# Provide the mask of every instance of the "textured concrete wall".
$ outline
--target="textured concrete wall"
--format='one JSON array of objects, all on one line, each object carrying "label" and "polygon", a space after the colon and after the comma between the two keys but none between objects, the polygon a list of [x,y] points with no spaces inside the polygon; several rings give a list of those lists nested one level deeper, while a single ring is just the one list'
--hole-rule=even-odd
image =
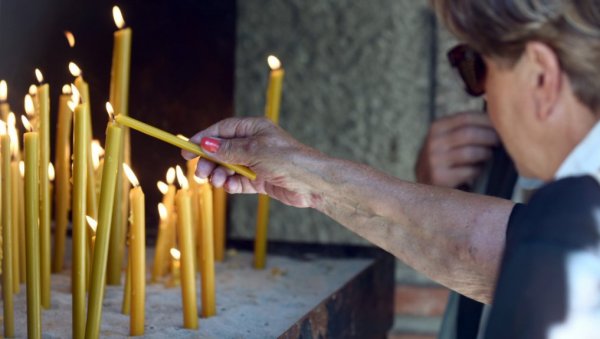
[{"label": "textured concrete wall", "polygon": [[[415,155],[429,122],[430,47],[432,32],[426,0],[379,0],[367,1],[333,0],[306,1],[302,0],[238,0],[235,111],[238,116],[262,115],[264,110],[264,94],[268,73],[266,58],[269,54],[275,54],[281,59],[286,71],[280,122],[283,127],[298,139],[332,156],[364,162],[401,178],[411,180]],[[312,210],[290,208],[274,201],[271,211],[269,239],[329,242],[361,242],[357,237],[326,217]],[[233,236],[253,237],[255,222],[256,198],[236,196],[232,201],[231,223]]]}]

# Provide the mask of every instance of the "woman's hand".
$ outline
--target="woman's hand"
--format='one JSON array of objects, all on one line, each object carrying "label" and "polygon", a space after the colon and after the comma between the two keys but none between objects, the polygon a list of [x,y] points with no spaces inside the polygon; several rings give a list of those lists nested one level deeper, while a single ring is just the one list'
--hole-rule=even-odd
[{"label": "woman's hand", "polygon": [[[280,128],[265,118],[230,118],[217,123],[193,136],[190,141],[200,145],[205,152],[213,158],[225,163],[243,165],[247,166],[257,174],[256,180],[252,181],[232,171],[200,157],[196,171],[196,176],[203,178],[210,178],[211,183],[217,187],[223,186],[228,193],[259,193],[266,194],[286,204],[297,207],[311,207],[311,196],[310,189],[303,182],[305,172],[312,159],[323,156],[320,153],[300,143]],[[186,151],[182,151],[182,156],[188,160],[198,156]]]}]

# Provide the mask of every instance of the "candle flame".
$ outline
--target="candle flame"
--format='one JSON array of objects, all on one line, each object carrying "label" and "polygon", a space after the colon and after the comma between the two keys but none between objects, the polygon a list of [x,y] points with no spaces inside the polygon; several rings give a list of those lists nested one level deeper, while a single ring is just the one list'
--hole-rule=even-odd
[{"label": "candle flame", "polygon": [[32,126],[31,124],[25,115],[21,115],[22,123],[25,129],[30,132],[32,131]]},{"label": "candle flame", "polygon": [[73,48],[75,45],[75,38],[72,32],[68,31],[65,31],[64,34],[70,47]]},{"label": "candle flame", "polygon": [[105,106],[108,114],[110,118],[110,119],[114,119],[114,110],[112,104],[110,102],[106,102]]},{"label": "candle flame", "polygon": [[38,95],[37,94],[37,85],[36,87],[33,83],[32,86],[31,84],[28,90],[28,93],[32,96]]},{"label": "candle flame", "polygon": [[92,139],[92,161],[94,169],[96,170],[99,168],[100,164],[100,159],[104,154],[104,150],[100,144],[99,140],[94,139],[93,141]]},{"label": "candle flame", "polygon": [[48,177],[50,181],[54,181],[55,177],[55,169],[52,163],[49,163],[48,166]]},{"label": "candle flame", "polygon": [[173,184],[175,179],[176,173],[175,168],[171,167],[170,167],[167,172],[166,175],[166,180],[169,185]]},{"label": "candle flame", "polygon": [[13,126],[13,128],[16,124],[16,117],[14,113],[14,112],[10,111],[7,117],[7,122],[9,126]]},{"label": "candle flame", "polygon": [[176,167],[176,173],[178,182],[182,189],[188,189],[189,187],[189,183],[182,169],[178,164]]},{"label": "candle flame", "polygon": [[271,70],[275,70],[281,68],[281,63],[279,59],[273,55],[269,55],[267,59],[267,61]]},{"label": "candle flame", "polygon": [[17,130],[15,125],[9,122],[7,128],[8,126],[8,132],[10,140],[10,146],[11,152],[15,157],[18,155],[19,151],[19,140]]},{"label": "candle flame", "polygon": [[79,104],[81,100],[81,96],[79,91],[77,87],[73,84],[70,85],[72,94],[71,98],[71,102],[72,102],[76,105],[78,105]]},{"label": "candle flame", "polygon": [[20,160],[22,161],[19,161],[19,169],[20,175],[23,179],[24,178],[25,172],[25,166],[24,161]]},{"label": "candle flame", "polygon": [[5,121],[0,120],[0,134],[1,136],[5,136],[7,133],[7,126]]},{"label": "candle flame", "polygon": [[42,72],[41,73],[40,69],[36,68],[35,71],[35,75],[37,80],[39,84],[43,83],[44,79]]},{"label": "candle flame", "polygon": [[125,23],[122,13],[119,7],[118,6],[114,6],[112,9],[113,17],[116,25],[118,29],[122,29],[124,27]]},{"label": "candle flame", "polygon": [[173,259],[176,260],[180,260],[181,254],[179,250],[175,248],[171,248],[170,251],[170,253]]},{"label": "candle flame", "polygon": [[158,181],[157,183],[157,187],[160,192],[164,195],[168,192],[168,185],[165,183],[161,181]]},{"label": "candle flame", "polygon": [[97,221],[93,218],[89,216],[86,216],[86,220],[88,224],[88,225],[93,232],[96,233],[97,229]]},{"label": "candle flame", "polygon": [[75,102],[69,101],[68,100],[67,104],[70,110],[73,112],[75,111],[77,104],[73,103]]},{"label": "candle flame", "polygon": [[33,100],[30,94],[25,95],[24,104],[26,114],[30,116],[34,114],[35,112],[33,101]]},{"label": "candle flame", "polygon": [[181,134],[177,134],[176,136],[181,139],[185,141],[189,141],[189,138]]},{"label": "candle flame", "polygon": [[72,94],[71,91],[70,85],[66,84],[64,86],[63,84],[62,90],[63,91],[61,91],[63,95],[70,95]]},{"label": "candle flame", "polygon": [[198,177],[199,176],[194,175],[193,177],[194,181],[198,184],[206,184],[208,181],[208,179],[206,178],[203,179]]},{"label": "candle flame", "polygon": [[166,206],[162,203],[158,203],[158,208],[159,216],[161,220],[166,220],[168,215],[168,212]]},{"label": "candle flame", "polygon": [[1,80],[0,83],[0,101],[6,101],[7,99],[7,94],[8,90],[7,87],[7,83],[5,80]]},{"label": "candle flame", "polygon": [[132,185],[132,186],[136,187],[139,186],[139,182],[133,171],[130,166],[125,163],[123,163],[123,169],[128,179]]},{"label": "candle flame", "polygon": [[78,65],[73,62],[69,62],[68,67],[69,70],[72,75],[72,76],[77,77],[81,76],[82,72],[80,67]]}]

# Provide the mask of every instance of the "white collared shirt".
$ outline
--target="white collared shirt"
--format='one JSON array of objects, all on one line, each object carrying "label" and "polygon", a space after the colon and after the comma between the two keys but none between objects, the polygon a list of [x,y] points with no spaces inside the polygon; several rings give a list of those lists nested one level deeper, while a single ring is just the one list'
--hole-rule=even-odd
[{"label": "white collared shirt", "polygon": [[570,176],[592,175],[594,177],[600,182],[600,122],[597,122],[595,125],[580,143],[574,148],[561,165],[555,175],[555,180],[561,179]]}]

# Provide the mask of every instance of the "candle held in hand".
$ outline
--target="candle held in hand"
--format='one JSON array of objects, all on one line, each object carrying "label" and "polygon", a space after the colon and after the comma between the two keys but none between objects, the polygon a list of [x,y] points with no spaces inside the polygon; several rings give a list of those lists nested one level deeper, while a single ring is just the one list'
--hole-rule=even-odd
[{"label": "candle held in hand", "polygon": [[185,150],[192,152],[231,170],[251,180],[256,180],[256,174],[251,170],[245,166],[228,164],[217,161],[207,156],[199,146],[169,133],[130,117],[120,114],[115,117],[115,121],[118,123],[153,137]]}]

